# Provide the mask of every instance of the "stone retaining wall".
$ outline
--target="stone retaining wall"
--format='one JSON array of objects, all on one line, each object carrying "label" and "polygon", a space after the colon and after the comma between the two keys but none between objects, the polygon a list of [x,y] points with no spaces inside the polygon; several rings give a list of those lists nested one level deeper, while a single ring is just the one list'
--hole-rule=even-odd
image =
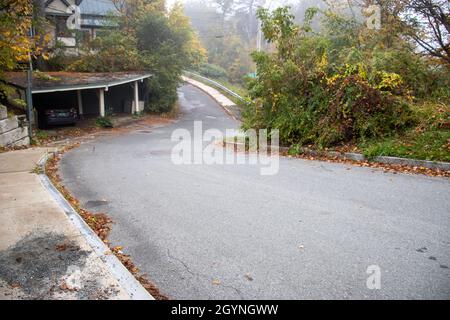
[{"label": "stone retaining wall", "polygon": [[30,145],[30,140],[28,136],[28,126],[22,126],[20,121],[17,116],[8,117],[7,113],[7,109],[4,105],[0,105],[0,146],[2,147],[19,146]]}]

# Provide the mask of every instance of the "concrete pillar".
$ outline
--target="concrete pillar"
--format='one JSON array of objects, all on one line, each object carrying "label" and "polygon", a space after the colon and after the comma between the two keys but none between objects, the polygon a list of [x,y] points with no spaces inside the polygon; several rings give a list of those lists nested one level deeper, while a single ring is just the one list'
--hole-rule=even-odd
[{"label": "concrete pillar", "polygon": [[134,84],[134,110],[132,110],[132,113],[140,111],[139,110],[139,100],[138,85],[138,81],[135,81]]},{"label": "concrete pillar", "polygon": [[105,111],[104,94],[104,88],[100,88],[99,91],[99,100],[100,116],[104,117],[105,115]]},{"label": "concrete pillar", "polygon": [[78,109],[78,112],[81,117],[83,114],[82,96],[81,90],[77,90]]}]

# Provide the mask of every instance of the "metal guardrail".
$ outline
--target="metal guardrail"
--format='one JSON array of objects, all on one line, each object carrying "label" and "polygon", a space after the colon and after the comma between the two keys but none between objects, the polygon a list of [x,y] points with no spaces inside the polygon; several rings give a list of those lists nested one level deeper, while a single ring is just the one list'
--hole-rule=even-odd
[{"label": "metal guardrail", "polygon": [[212,80],[201,75],[193,72],[188,71],[184,71],[185,74],[193,76],[201,79],[213,85],[213,86],[218,88],[226,92],[232,96],[242,101],[242,102],[246,102],[247,100],[231,90],[227,88],[221,84],[216,81]]}]

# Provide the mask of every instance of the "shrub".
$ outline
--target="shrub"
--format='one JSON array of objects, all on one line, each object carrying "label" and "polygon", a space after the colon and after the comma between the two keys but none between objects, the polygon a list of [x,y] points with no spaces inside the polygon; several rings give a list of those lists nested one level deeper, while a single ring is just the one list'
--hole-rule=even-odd
[{"label": "shrub", "polygon": [[110,118],[106,117],[98,117],[95,122],[96,126],[104,128],[112,128],[113,126],[112,120]]},{"label": "shrub", "polygon": [[226,79],[228,78],[227,71],[218,65],[205,63],[199,66],[197,72],[206,77],[217,79]]},{"label": "shrub", "polygon": [[[247,107],[243,114],[243,129],[256,128],[280,129],[280,143],[287,145],[299,145],[312,144],[318,147],[327,147],[347,143],[357,143],[361,141],[389,136],[394,132],[401,132],[415,122],[410,103],[409,90],[405,87],[403,79],[399,74],[377,69],[356,59],[352,64],[333,56],[335,43],[324,36],[309,35],[307,26],[297,26],[292,23],[292,16],[282,7],[270,13],[266,10],[259,11],[265,37],[278,49],[269,53],[264,52],[254,53],[253,58],[257,65],[257,77],[249,82],[249,94],[257,103]],[[358,52],[358,48],[347,48],[349,52]]]}]

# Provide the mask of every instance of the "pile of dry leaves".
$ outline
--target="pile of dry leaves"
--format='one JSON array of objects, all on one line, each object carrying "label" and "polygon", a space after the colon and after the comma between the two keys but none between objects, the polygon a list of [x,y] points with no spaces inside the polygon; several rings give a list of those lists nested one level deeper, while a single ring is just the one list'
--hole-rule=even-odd
[{"label": "pile of dry leaves", "polygon": [[387,172],[395,174],[399,173],[418,174],[422,174],[430,176],[441,177],[450,177],[450,171],[446,171],[438,169],[432,169],[420,166],[411,166],[395,164],[389,164],[377,162],[360,161],[345,159],[335,156],[331,156],[323,155],[313,156],[305,154],[301,154],[293,156],[286,153],[283,153],[284,156],[300,158],[310,160],[316,160],[328,162],[342,163],[354,166],[365,167],[369,167],[374,168],[381,169],[385,172]]}]

